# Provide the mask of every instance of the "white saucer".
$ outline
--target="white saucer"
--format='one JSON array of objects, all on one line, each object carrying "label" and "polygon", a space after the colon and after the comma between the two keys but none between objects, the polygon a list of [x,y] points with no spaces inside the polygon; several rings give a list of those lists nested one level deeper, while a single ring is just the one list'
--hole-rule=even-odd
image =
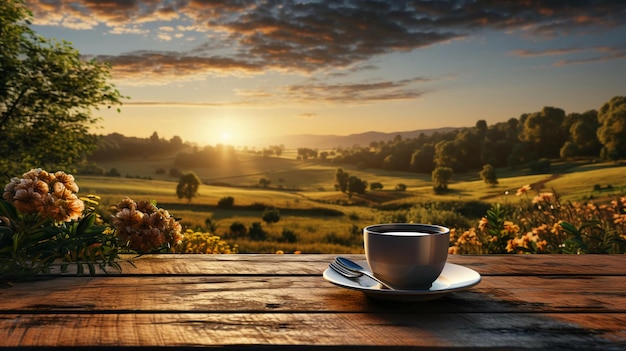
[{"label": "white saucer", "polygon": [[[333,284],[338,286],[363,292],[370,297],[379,299],[403,301],[423,301],[436,299],[450,293],[470,288],[480,282],[481,278],[480,274],[469,268],[459,265],[450,263],[446,263],[441,274],[433,283],[430,289],[416,290],[391,290],[383,288],[380,284],[365,276],[352,279],[346,278],[328,267],[323,273],[323,278]],[[358,262],[364,267],[368,267],[367,263],[363,262]]]}]

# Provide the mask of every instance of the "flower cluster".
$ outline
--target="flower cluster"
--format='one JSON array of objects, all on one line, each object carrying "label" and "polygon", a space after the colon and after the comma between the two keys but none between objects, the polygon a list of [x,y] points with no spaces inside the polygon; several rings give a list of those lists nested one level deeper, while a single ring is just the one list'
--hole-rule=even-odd
[{"label": "flower cluster", "polygon": [[220,237],[206,232],[194,231],[190,229],[187,229],[184,234],[184,239],[180,248],[181,253],[194,254],[224,254],[237,253],[237,245],[231,246],[226,242],[220,239]]},{"label": "flower cluster", "polygon": [[[451,235],[450,253],[470,254],[513,253],[623,253],[626,249],[626,197],[603,204],[572,202],[562,203],[555,192],[539,192],[532,199],[528,197],[515,208],[506,208],[498,204],[494,205],[479,222],[476,228],[472,228],[459,235]],[[533,188],[527,185],[517,190],[517,196],[526,195]]]},{"label": "flower cluster", "polygon": [[27,279],[40,273],[50,272],[53,265],[63,272],[67,270],[70,264],[76,265],[77,273],[82,274],[85,265],[93,274],[96,266],[105,271],[109,266],[119,271],[117,241],[96,212],[98,198],[94,196],[78,197],[77,193],[79,189],[73,176],[62,171],[51,173],[41,169],[32,169],[20,178],[15,177],[5,186],[0,203],[0,284],[14,280]]},{"label": "flower cluster", "polygon": [[183,239],[182,228],[180,224],[167,210],[161,209],[149,202],[145,201],[136,202],[126,196],[113,208],[112,223],[117,235],[125,246],[132,250],[142,253],[161,251],[174,251],[177,246],[181,244]]},{"label": "flower cluster", "polygon": [[3,199],[14,206],[20,213],[38,215],[59,222],[68,222],[78,219],[83,212],[85,207],[83,201],[79,199],[76,194],[79,189],[72,175],[59,171],[53,174],[41,169],[34,169],[24,174],[22,178],[14,178],[4,187]]}]

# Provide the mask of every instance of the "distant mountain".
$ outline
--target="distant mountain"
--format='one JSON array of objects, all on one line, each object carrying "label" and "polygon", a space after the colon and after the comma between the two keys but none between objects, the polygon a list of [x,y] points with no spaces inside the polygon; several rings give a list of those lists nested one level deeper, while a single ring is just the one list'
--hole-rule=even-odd
[{"label": "distant mountain", "polygon": [[425,129],[410,131],[396,132],[386,133],[373,131],[342,136],[336,135],[319,135],[307,134],[291,135],[261,138],[253,140],[252,144],[258,147],[265,147],[273,145],[283,145],[287,148],[298,148],[327,149],[339,147],[351,147],[356,145],[365,146],[369,145],[372,141],[386,141],[393,140],[396,136],[400,135],[403,139],[414,138],[418,137],[422,133],[428,136],[437,133],[445,133],[462,128],[448,127],[431,129]]}]

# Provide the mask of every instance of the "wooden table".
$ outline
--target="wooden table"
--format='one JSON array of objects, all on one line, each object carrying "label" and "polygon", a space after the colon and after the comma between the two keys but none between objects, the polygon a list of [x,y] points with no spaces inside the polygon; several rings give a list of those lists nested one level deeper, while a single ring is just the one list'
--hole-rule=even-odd
[{"label": "wooden table", "polygon": [[[471,268],[482,274],[482,282],[470,289],[453,293],[436,300],[425,302],[376,301],[359,292],[336,286],[322,279],[322,272],[334,257],[330,255],[147,255],[133,260],[136,267],[125,265],[121,275],[43,277],[37,281],[16,283],[12,288],[0,289],[0,348],[8,348],[109,349],[138,348],[182,350],[205,347],[215,347],[225,350],[321,349],[326,350],[394,350],[438,348],[507,350],[512,349],[571,350],[626,350],[626,255],[552,255],[450,256],[448,261]],[[362,255],[347,255],[353,259],[364,260]]]}]

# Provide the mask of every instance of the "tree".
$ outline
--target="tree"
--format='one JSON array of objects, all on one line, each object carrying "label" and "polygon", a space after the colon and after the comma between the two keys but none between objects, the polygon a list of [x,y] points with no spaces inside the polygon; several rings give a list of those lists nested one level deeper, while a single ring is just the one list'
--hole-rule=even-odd
[{"label": "tree", "polygon": [[383,188],[383,184],[379,182],[374,182],[370,184],[370,190],[382,190]]},{"label": "tree", "polygon": [[544,107],[541,112],[532,113],[524,117],[523,129],[520,135],[520,140],[527,143],[535,154],[535,159],[544,157],[547,158],[555,158],[559,156],[559,151],[567,139],[568,131],[563,128],[563,123],[565,120],[565,113],[562,109],[551,107]]},{"label": "tree", "polygon": [[199,186],[200,186],[201,182],[197,175],[193,172],[189,172],[184,174],[180,177],[179,182],[176,189],[176,193],[179,199],[186,198],[190,202],[193,197],[197,196]]},{"label": "tree", "polygon": [[602,145],[602,154],[603,158],[614,160],[622,158],[626,158],[626,97],[622,96],[617,96],[612,98],[609,102],[605,103],[598,112],[598,121],[600,124],[597,134],[599,140]]},{"label": "tree", "polygon": [[364,194],[367,188],[367,182],[355,176],[350,176],[348,180],[348,187],[347,191],[350,198],[353,193],[360,194]]},{"label": "tree", "polygon": [[262,216],[262,220],[268,224],[269,225],[270,225],[279,221],[280,219],[280,212],[278,209],[274,208],[266,208],[263,213]]},{"label": "tree", "polygon": [[345,173],[342,168],[338,168],[335,175],[336,184],[336,188],[340,190],[342,192],[347,192],[349,175],[346,171]]},{"label": "tree", "polygon": [[435,152],[435,148],[432,144],[428,143],[423,145],[412,154],[410,164],[410,169],[416,172],[421,173],[428,173],[432,172],[435,166],[434,161]]},{"label": "tree", "polygon": [[452,141],[447,140],[443,140],[436,143],[435,148],[435,153],[434,160],[437,167],[451,167],[457,163],[457,149],[455,143]]},{"label": "tree", "polygon": [[480,173],[480,176],[484,181],[487,184],[494,186],[498,184],[497,176],[495,170],[495,169],[492,165],[488,164],[484,165],[483,164],[483,168]]},{"label": "tree", "polygon": [[218,208],[227,209],[233,208],[235,200],[234,197],[230,196],[225,196],[227,197],[223,197],[218,201],[217,206]]},{"label": "tree", "polygon": [[102,106],[110,107],[121,104],[122,96],[109,81],[109,65],[95,60],[84,61],[78,51],[67,42],[46,39],[36,34],[29,26],[31,14],[25,6],[23,0],[0,1],[0,179],[7,179],[30,168],[62,169],[74,173],[79,165],[86,164],[86,157],[97,148],[97,137],[89,132],[89,128],[101,119],[92,115],[92,111]]},{"label": "tree", "polygon": [[568,146],[566,149],[565,144],[561,151],[561,156],[563,156],[563,152],[575,151],[575,154],[568,156],[598,156],[602,147],[598,139],[597,133],[600,126],[598,122],[597,111],[591,110],[582,114],[574,113],[568,115],[566,120],[570,123],[569,127],[570,141],[574,144],[575,148]]},{"label": "tree", "polygon": [[260,185],[264,188],[268,188],[272,181],[264,177],[259,180],[259,185]]},{"label": "tree", "polygon": [[449,181],[452,179],[453,173],[452,169],[449,167],[437,167],[432,173],[432,179],[434,184],[433,186],[436,191],[440,191],[447,190],[448,188]]}]

